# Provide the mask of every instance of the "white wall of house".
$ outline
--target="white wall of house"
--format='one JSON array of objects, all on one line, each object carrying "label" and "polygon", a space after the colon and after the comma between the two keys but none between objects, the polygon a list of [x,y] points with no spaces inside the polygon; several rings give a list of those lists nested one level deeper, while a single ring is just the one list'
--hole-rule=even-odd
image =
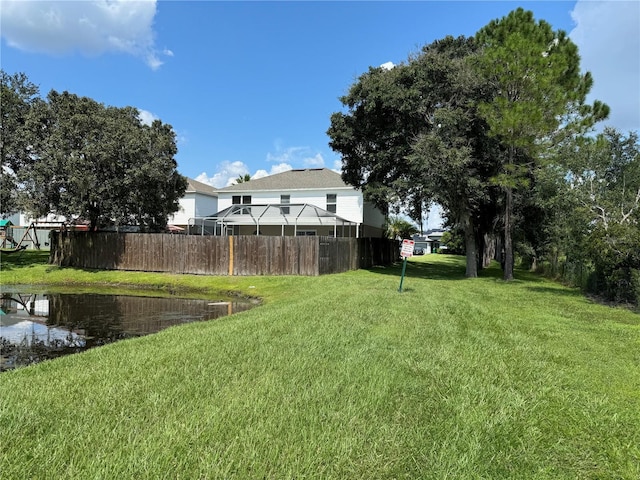
[{"label": "white wall of house", "polygon": [[174,225],[187,225],[190,218],[207,216],[215,213],[219,210],[218,205],[218,198],[213,196],[203,194],[196,192],[188,192],[179,200],[180,210],[173,215],[169,216],[168,223]]},{"label": "white wall of house", "polygon": [[183,225],[188,223],[188,219],[194,216],[195,208],[195,194],[191,193],[185,193],[185,196],[178,200],[180,206],[179,211],[168,217],[168,224],[177,225]]},{"label": "white wall of house", "polygon": [[310,190],[293,190],[246,192],[239,193],[225,192],[219,192],[218,205],[220,211],[232,205],[232,195],[239,195],[245,196],[250,195],[252,204],[277,204],[281,203],[281,195],[290,195],[290,204],[306,204],[313,205],[326,210],[327,208],[327,194],[336,194],[336,215],[346,220],[360,224],[363,223],[363,199],[361,193],[350,188],[334,188],[336,189]]}]

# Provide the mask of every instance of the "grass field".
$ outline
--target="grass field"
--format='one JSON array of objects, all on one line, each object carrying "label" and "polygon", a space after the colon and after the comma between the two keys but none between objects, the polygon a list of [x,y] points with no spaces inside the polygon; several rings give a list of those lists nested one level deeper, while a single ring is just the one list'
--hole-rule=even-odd
[{"label": "grass field", "polygon": [[20,259],[2,259],[1,283],[89,284],[128,286],[138,284],[175,291],[233,291],[264,298],[264,306],[215,321],[180,326],[151,336],[129,340],[0,375],[0,479],[104,479],[307,478],[330,479],[640,479],[640,316],[627,310],[595,304],[573,290],[521,271],[513,283],[504,283],[495,267],[477,279],[464,279],[464,258],[430,255],[410,260],[402,293],[398,293],[400,266],[316,277],[207,277],[115,272],[94,272],[52,267],[27,254]]}]

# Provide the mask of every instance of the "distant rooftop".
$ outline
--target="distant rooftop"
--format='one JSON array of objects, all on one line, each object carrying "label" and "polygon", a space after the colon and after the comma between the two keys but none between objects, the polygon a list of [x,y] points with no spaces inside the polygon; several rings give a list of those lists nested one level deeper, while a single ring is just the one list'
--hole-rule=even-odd
[{"label": "distant rooftop", "polygon": [[237,192],[280,190],[313,189],[327,189],[352,188],[343,181],[340,174],[326,168],[320,168],[316,169],[303,169],[291,170],[233,185],[217,190],[225,193]]},{"label": "distant rooftop", "polygon": [[217,196],[217,190],[212,186],[195,180],[187,177],[188,184],[186,192],[191,192],[202,193]]}]

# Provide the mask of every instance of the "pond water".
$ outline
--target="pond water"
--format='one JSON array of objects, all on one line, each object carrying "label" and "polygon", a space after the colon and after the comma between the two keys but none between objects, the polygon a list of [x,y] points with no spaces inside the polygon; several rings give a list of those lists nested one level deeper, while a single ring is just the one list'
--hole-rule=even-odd
[{"label": "pond water", "polygon": [[172,297],[155,297],[113,294],[85,293],[62,293],[40,292],[23,288],[13,289],[3,286],[0,302],[0,372],[77,352],[123,339],[155,333],[168,327],[197,321],[210,320],[249,309],[256,305],[255,301],[235,298],[197,299]]}]

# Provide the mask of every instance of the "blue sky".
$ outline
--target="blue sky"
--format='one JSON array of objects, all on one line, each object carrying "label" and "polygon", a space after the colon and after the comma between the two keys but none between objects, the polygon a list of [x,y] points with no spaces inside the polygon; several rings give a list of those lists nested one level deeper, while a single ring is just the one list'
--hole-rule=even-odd
[{"label": "blue sky", "polygon": [[174,127],[178,140],[178,168],[182,174],[221,188],[242,173],[261,176],[293,168],[316,167],[340,168],[340,157],[329,148],[326,133],[331,113],[342,109],[338,99],[367,67],[401,62],[424,45],[448,35],[472,35],[484,25],[520,6],[533,11],[536,18],[546,20],[556,29],[566,30],[579,48],[583,69],[592,71],[596,83],[591,96],[607,102],[613,109],[609,124],[624,131],[640,129],[640,1],[556,1],[514,2],[510,1],[339,2],[90,1],[25,1],[1,0],[1,68],[9,73],[24,72],[44,96],[52,89],[88,96],[107,105],[137,107],[145,116],[158,118]]}]

